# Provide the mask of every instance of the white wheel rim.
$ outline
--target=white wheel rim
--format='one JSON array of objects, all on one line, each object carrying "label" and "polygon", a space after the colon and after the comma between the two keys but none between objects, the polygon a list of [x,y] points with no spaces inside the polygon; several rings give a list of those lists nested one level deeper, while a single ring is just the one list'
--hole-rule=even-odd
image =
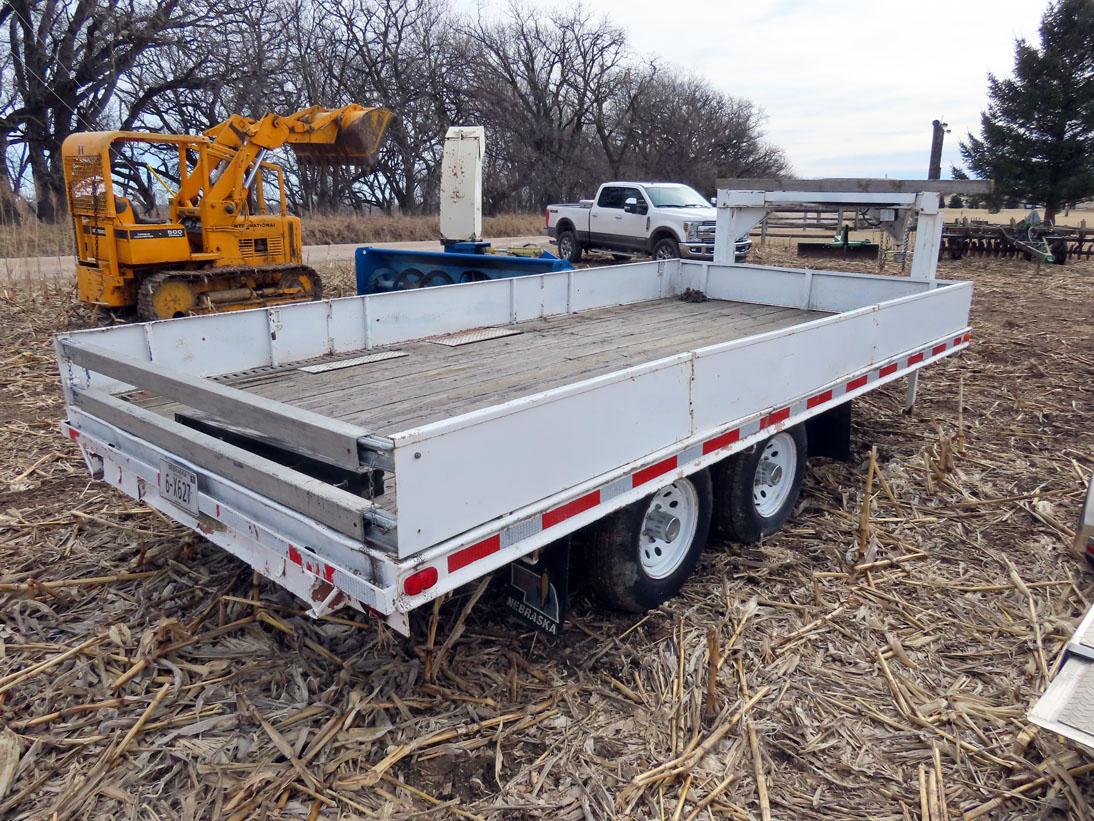
[{"label": "white wheel rim", "polygon": [[756,513],[765,518],[772,516],[783,506],[790,494],[793,486],[798,458],[795,440],[790,434],[783,432],[775,435],[765,442],[754,476],[753,497]]},{"label": "white wheel rim", "polygon": [[668,577],[678,569],[688,554],[696,533],[699,517],[699,496],[691,480],[681,479],[663,488],[654,494],[646,511],[639,536],[639,557],[643,570],[649,578],[660,579]]}]

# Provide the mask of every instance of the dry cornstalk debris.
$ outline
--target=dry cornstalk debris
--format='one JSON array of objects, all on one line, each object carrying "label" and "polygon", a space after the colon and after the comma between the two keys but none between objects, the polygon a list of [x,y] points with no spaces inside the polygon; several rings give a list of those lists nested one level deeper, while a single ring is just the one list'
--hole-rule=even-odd
[{"label": "dry cornstalk debris", "polygon": [[[1093,763],[1048,732],[1032,732],[1024,718],[1077,619],[1094,597],[1092,578],[1069,552],[1069,537],[1085,480],[1094,468],[1094,342],[1080,310],[1094,299],[1094,262],[1033,268],[1021,261],[986,259],[942,263],[942,276],[975,280],[974,345],[966,354],[923,372],[915,415],[902,415],[903,385],[890,386],[856,403],[852,462],[812,464],[800,512],[782,533],[746,548],[713,540],[684,594],[641,617],[604,612],[578,593],[568,635],[558,642],[535,638],[507,617],[493,588],[467,588],[422,614],[409,641],[355,612],[311,622],[295,600],[264,582],[253,601],[249,570],[226,554],[88,478],[76,450],[56,434],[60,402],[50,335],[94,321],[74,300],[68,279],[9,283],[0,291],[0,427],[5,443],[0,470],[0,818],[82,817],[483,818],[795,818],[929,817],[933,819],[1090,816]],[[324,272],[333,294],[352,288],[349,265]],[[845,567],[844,553],[851,544],[876,554]],[[863,506],[864,473],[876,445],[871,491]],[[800,263],[769,247],[763,262]]]}]

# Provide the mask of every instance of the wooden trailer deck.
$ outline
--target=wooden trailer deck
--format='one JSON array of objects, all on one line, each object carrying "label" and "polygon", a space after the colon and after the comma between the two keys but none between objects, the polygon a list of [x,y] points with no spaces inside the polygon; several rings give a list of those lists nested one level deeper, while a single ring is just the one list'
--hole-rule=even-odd
[{"label": "wooden trailer deck", "polygon": [[[715,299],[689,303],[673,297],[533,320],[484,330],[510,334],[454,346],[443,344],[476,332],[466,332],[318,359],[283,368],[221,377],[219,381],[262,396],[362,426],[378,434],[387,435],[693,349],[782,329],[829,315],[823,312]],[[156,398],[139,400],[139,404],[167,416],[189,412],[184,405]],[[357,360],[364,356],[372,361],[314,373],[301,368]]]}]

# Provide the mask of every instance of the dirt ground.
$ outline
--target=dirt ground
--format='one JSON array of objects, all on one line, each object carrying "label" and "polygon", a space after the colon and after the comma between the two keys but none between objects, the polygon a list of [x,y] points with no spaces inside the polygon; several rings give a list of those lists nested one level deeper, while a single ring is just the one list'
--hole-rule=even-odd
[{"label": "dirt ground", "polygon": [[[1094,594],[1094,578],[1068,548],[1082,491],[1094,465],[1094,263],[1042,268],[1018,260],[943,261],[942,276],[976,280],[973,348],[923,372],[915,414],[900,414],[904,386],[894,384],[856,403],[851,462],[814,461],[799,509],[787,529],[756,547],[712,541],[684,593],[644,618],[605,612],[579,593],[565,638],[547,641],[507,616],[494,589],[466,589],[416,620],[410,641],[352,612],[316,623],[302,616],[295,602],[223,552],[87,476],[75,447],[56,433],[61,413],[50,335],[92,321],[64,288],[0,294],[0,699],[0,818],[614,818],[961,818],[1088,818],[1094,798],[1088,757],[1029,725],[1024,715],[1044,686],[1066,638]],[[878,464],[863,530],[863,502],[872,445]],[[758,250],[760,260],[787,262],[778,252]]]}]

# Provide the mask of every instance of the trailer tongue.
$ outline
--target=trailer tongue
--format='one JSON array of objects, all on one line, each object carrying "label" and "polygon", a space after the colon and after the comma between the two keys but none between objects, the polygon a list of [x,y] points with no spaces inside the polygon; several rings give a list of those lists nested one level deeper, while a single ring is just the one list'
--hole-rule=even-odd
[{"label": "trailer tongue", "polygon": [[65,334],[56,343],[68,413],[64,428],[79,445],[93,475],[196,530],[306,601],[315,616],[346,605],[375,613],[405,633],[408,612],[448,591],[518,560],[512,575],[514,608],[553,633],[564,617],[567,556],[564,537],[589,526],[589,581],[602,599],[622,609],[645,610],[675,593],[691,573],[711,525],[746,541],[775,532],[795,508],[807,454],[845,451],[851,399],[966,348],[971,284],[916,278],[667,260],[289,305]]}]

